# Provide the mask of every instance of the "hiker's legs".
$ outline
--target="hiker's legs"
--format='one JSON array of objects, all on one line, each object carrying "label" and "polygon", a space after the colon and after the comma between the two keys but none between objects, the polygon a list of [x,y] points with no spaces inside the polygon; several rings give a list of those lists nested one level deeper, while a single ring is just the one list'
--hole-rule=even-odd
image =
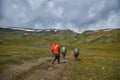
[{"label": "hiker's legs", "polygon": [[64,53],[62,53],[62,57],[64,60]]},{"label": "hiker's legs", "polygon": [[63,59],[65,59],[65,53],[63,53]]},{"label": "hiker's legs", "polygon": [[57,58],[57,62],[60,63],[60,55],[58,55]]},{"label": "hiker's legs", "polygon": [[66,52],[64,55],[64,60],[66,56]]},{"label": "hiker's legs", "polygon": [[56,61],[57,57],[58,56],[54,55],[55,56],[52,62],[53,65],[55,61]]},{"label": "hiker's legs", "polygon": [[76,62],[78,59],[78,55],[74,55]]}]

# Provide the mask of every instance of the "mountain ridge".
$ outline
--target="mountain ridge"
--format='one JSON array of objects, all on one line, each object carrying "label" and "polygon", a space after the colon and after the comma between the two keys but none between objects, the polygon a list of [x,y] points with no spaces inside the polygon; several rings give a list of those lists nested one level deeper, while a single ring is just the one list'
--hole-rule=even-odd
[{"label": "mountain ridge", "polygon": [[34,42],[34,43],[38,41],[41,42],[38,40],[42,40],[40,41],[45,43],[44,44],[55,42],[63,43],[76,44],[78,45],[83,44],[90,44],[105,43],[105,44],[110,43],[120,43],[120,28],[113,29],[109,29],[95,30],[97,31],[93,30],[89,30],[85,31],[82,33],[78,33],[71,31],[73,30],[67,29],[44,29],[31,31],[29,30],[25,31],[27,30],[22,30],[7,28],[0,28],[0,42],[2,43],[6,40],[10,40],[8,41],[14,40],[23,42],[21,40],[28,42],[30,41]]}]

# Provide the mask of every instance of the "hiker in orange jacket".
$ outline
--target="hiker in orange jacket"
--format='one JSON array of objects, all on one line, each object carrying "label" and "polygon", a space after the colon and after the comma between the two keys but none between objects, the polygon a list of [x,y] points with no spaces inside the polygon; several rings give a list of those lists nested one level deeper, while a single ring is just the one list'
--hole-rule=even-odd
[{"label": "hiker in orange jacket", "polygon": [[56,60],[57,60],[58,63],[60,63],[60,46],[57,44],[55,44],[53,51],[55,57],[54,58],[52,62],[53,65]]},{"label": "hiker in orange jacket", "polygon": [[50,48],[50,49],[52,53],[52,57],[54,57],[54,52],[53,52],[55,44],[53,43]]}]

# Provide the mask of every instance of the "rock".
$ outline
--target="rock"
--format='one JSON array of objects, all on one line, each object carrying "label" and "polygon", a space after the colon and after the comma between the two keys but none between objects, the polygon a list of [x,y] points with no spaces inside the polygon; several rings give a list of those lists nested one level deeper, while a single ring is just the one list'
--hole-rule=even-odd
[{"label": "rock", "polygon": [[102,71],[103,70],[106,68],[102,67]]},{"label": "rock", "polygon": [[64,80],[68,80],[68,78],[64,76],[63,79]]},{"label": "rock", "polygon": [[50,67],[49,66],[48,71],[50,71],[54,68]]}]

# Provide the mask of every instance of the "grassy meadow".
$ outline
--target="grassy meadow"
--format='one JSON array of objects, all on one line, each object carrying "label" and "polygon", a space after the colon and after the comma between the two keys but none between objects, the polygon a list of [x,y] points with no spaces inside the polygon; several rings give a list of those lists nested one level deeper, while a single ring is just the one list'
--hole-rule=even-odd
[{"label": "grassy meadow", "polygon": [[73,70],[72,76],[71,80],[119,80],[120,78],[120,54],[119,54],[120,52],[119,47],[120,49],[120,44],[112,44],[108,45],[110,44],[103,45],[99,44],[101,45],[92,45],[82,48],[81,53],[79,57],[79,61],[74,63],[72,59],[70,63],[71,63],[75,64],[70,66],[74,69]]},{"label": "grassy meadow", "polygon": [[[73,54],[73,49],[76,47],[80,48],[80,52],[79,59],[77,62],[75,62],[73,56],[68,60],[68,64],[66,64],[64,69],[62,70],[65,72],[61,72],[60,75],[64,75],[70,78],[67,79],[70,80],[120,80],[120,41],[119,43],[120,38],[117,38],[119,34],[118,33],[120,32],[118,29],[118,32],[114,31],[113,34],[110,34],[110,32],[105,32],[97,34],[91,33],[83,33],[83,35],[81,34],[74,33],[74,34],[68,31],[66,35],[65,32],[61,32],[56,34],[51,33],[53,34],[47,33],[48,34],[40,33],[32,33],[34,32],[29,33],[22,31],[24,32],[18,31],[13,31],[7,32],[1,31],[0,34],[0,72],[1,74],[2,70],[7,69],[9,65],[18,65],[23,63],[24,61],[36,59],[42,57],[46,57],[51,56],[51,53],[49,48],[52,42],[58,43],[62,46],[66,46],[68,51],[67,55]],[[45,48],[39,48],[39,46],[48,46]],[[108,33],[110,37],[106,37],[105,35],[108,35]],[[112,37],[110,36],[114,36],[114,40]]]}]

